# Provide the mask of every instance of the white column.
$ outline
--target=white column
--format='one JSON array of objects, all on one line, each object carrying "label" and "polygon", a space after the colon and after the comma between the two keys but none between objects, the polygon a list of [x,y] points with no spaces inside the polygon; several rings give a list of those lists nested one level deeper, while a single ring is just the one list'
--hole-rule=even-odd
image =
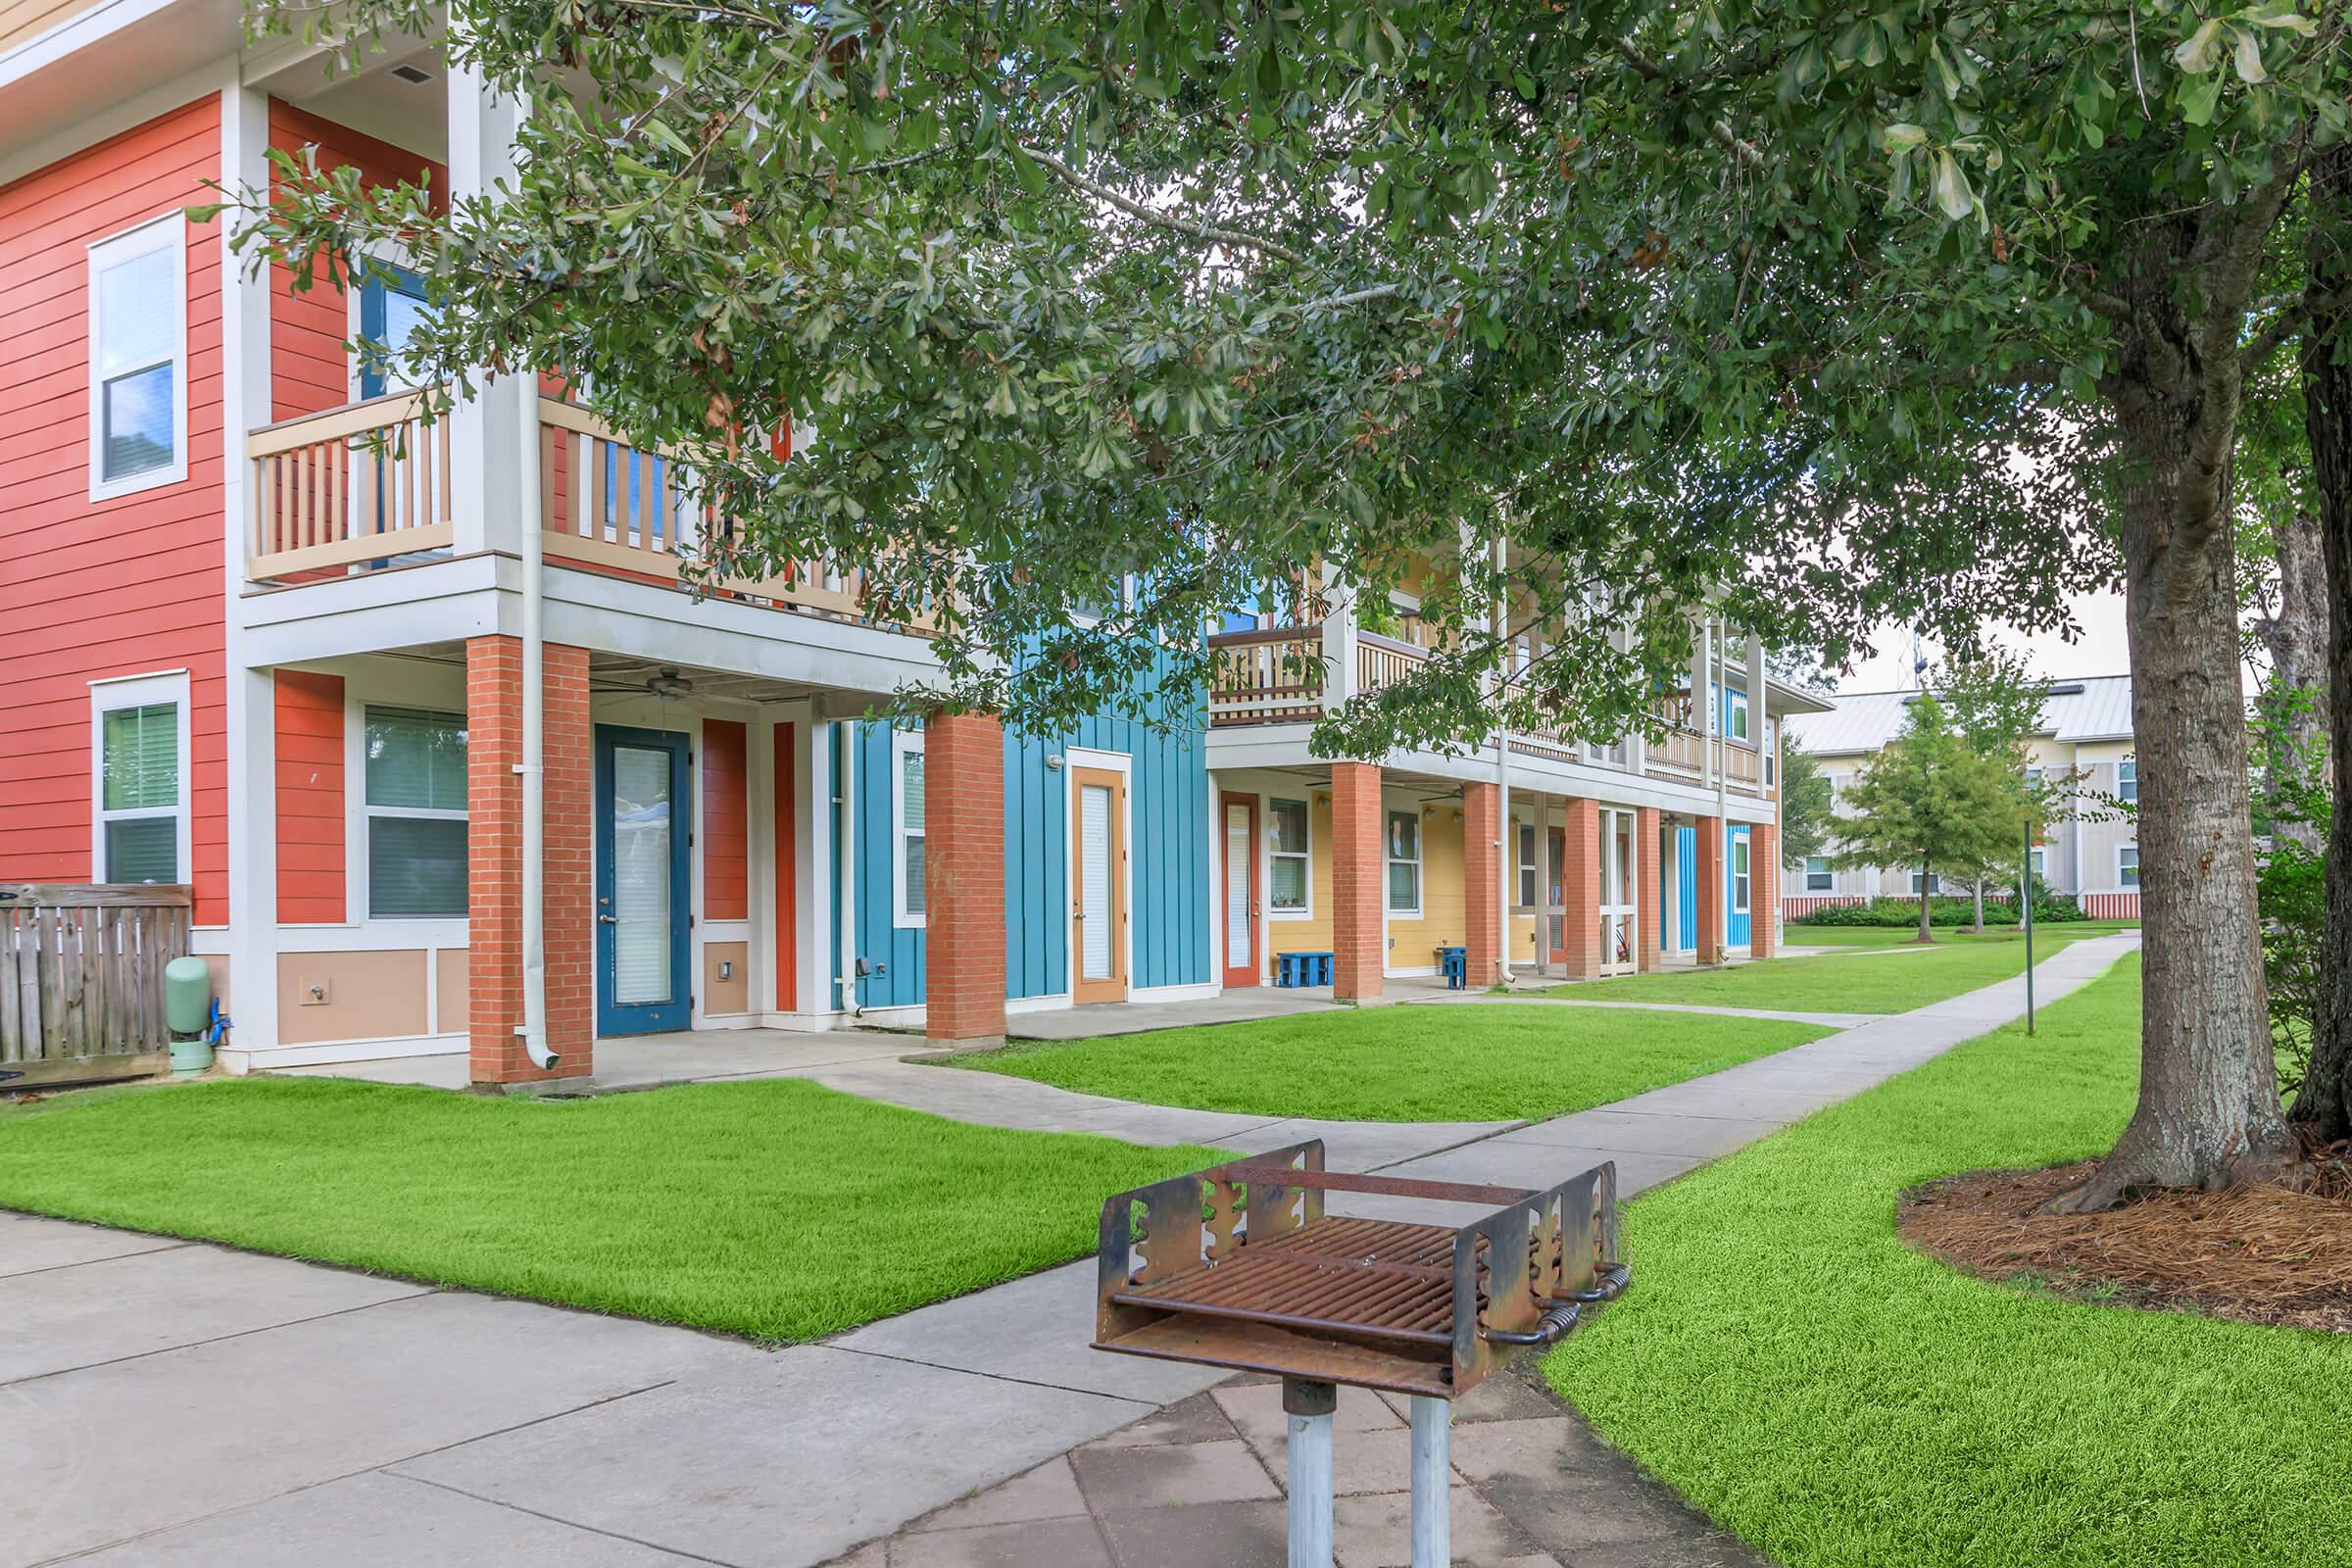
[{"label": "white column", "polygon": [[[518,552],[522,518],[536,515],[538,501],[535,472],[526,475],[521,431],[536,432],[535,379],[528,377],[488,377],[479,382],[473,399],[451,413],[451,471],[456,554],[463,555],[488,550]],[[470,68],[452,65],[447,81],[448,172],[452,200],[487,194],[514,180],[514,141],[524,107],[517,99],[494,99],[478,74]]]},{"label": "white column", "polygon": [[1450,1468],[1450,1401],[1417,1395],[1410,1400],[1411,1568],[1447,1568],[1451,1564],[1449,1507]]},{"label": "white column", "polygon": [[[270,274],[266,266],[250,278],[227,245],[235,223],[223,214],[221,277],[225,711],[228,877],[227,1009],[234,1023],[224,1063],[234,1069],[241,1059],[232,1054],[275,1045],[278,939],[275,895],[274,696],[272,672],[247,667],[243,590],[253,529],[250,468],[245,457],[246,432],[270,420]],[[232,78],[221,92],[221,180],[226,189],[268,189],[268,97]]]},{"label": "white column", "polygon": [[1325,701],[1334,708],[1355,694],[1357,676],[1355,651],[1356,626],[1352,591],[1338,581],[1337,567],[1326,562],[1321,568],[1321,587],[1325,602],[1321,656],[1325,664]]}]

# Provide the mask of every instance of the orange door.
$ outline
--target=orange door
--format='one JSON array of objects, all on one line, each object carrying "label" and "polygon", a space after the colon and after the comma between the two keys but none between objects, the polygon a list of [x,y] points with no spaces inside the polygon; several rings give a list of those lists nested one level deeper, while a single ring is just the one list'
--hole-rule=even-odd
[{"label": "orange door", "polygon": [[1072,769],[1073,908],[1071,941],[1074,963],[1073,1001],[1079,1003],[1125,1001],[1127,993],[1128,913],[1127,909],[1126,777],[1120,772],[1080,767]]},{"label": "orange door", "polygon": [[1564,884],[1565,829],[1554,825],[1548,829],[1549,850],[1547,887],[1548,891],[1544,923],[1548,962],[1564,963]]},{"label": "orange door", "polygon": [[1223,986],[1232,987],[1257,986],[1263,981],[1258,940],[1260,898],[1257,885],[1257,805],[1255,796],[1230,793],[1220,796],[1223,826],[1220,939]]}]

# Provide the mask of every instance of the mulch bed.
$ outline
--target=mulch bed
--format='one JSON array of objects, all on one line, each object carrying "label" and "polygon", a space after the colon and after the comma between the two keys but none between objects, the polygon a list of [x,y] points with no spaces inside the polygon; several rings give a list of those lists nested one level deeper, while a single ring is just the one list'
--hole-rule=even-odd
[{"label": "mulch bed", "polygon": [[1897,1230],[1907,1244],[1983,1279],[2028,1283],[2073,1298],[2352,1334],[2352,1186],[2340,1153],[2312,1192],[2266,1186],[2212,1193],[2165,1192],[2096,1215],[2052,1215],[2039,1212],[2047,1201],[2088,1178],[2095,1161],[2038,1170],[1975,1171],[1933,1182],[1902,1195]]}]

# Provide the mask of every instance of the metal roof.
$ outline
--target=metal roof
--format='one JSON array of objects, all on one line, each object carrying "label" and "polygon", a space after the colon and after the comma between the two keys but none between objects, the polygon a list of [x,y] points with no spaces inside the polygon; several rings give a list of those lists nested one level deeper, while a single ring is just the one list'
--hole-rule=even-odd
[{"label": "metal roof", "polygon": [[[1836,697],[1830,712],[1791,716],[1788,721],[1788,736],[1808,751],[1823,757],[1877,752],[1901,731],[1910,704],[1922,694],[1919,688],[1886,692],[1844,694]],[[2132,738],[2131,678],[2128,674],[2054,681],[2050,684],[2037,733],[2064,744]]]}]

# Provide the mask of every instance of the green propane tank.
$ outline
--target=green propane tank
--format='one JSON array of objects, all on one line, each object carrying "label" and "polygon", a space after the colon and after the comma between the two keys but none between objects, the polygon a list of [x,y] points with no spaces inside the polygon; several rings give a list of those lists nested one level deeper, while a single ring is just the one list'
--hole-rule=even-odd
[{"label": "green propane tank", "polygon": [[209,1036],[213,991],[210,967],[204,958],[191,956],[170,960],[164,971],[165,1019],[172,1038],[170,1048],[172,1072],[178,1077],[204,1072],[213,1065],[213,1048]]}]

